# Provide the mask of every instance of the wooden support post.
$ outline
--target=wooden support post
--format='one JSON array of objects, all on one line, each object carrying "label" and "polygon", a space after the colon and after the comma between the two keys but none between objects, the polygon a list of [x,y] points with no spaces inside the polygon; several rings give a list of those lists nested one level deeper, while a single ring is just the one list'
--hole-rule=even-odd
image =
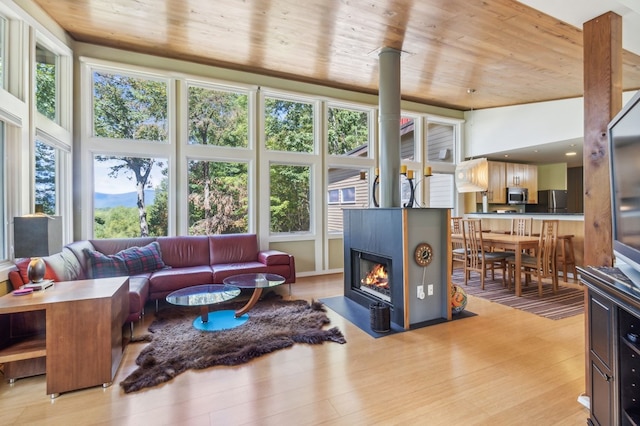
[{"label": "wooden support post", "polygon": [[[584,265],[613,265],[613,253],[608,141],[606,132],[608,123],[622,107],[622,18],[611,11],[583,24],[584,56],[584,146],[583,150],[584,198]],[[589,347],[585,351],[586,358],[585,362],[586,394],[590,397]],[[585,314],[585,334],[589,319]],[[585,306],[589,303],[585,290]]]},{"label": "wooden support post", "polygon": [[622,104],[622,18],[612,11],[584,23],[584,155],[584,223],[585,229],[584,264],[594,266],[613,265],[611,201],[609,179],[609,155],[608,151],[607,126],[611,119],[620,111]]}]

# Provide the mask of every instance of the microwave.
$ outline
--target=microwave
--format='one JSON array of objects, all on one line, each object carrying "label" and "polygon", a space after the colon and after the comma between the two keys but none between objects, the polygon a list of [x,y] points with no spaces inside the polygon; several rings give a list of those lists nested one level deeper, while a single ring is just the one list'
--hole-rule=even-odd
[{"label": "microwave", "polygon": [[507,204],[526,204],[528,201],[528,189],[521,187],[507,187]]}]

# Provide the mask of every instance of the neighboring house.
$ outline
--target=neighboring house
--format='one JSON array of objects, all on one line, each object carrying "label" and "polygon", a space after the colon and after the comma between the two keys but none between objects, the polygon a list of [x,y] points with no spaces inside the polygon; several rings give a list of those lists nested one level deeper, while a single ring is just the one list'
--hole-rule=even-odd
[{"label": "neighboring house", "polygon": [[[341,232],[343,228],[343,209],[354,208],[365,208],[373,206],[373,200],[369,200],[373,182],[372,178],[365,171],[361,176],[361,171],[353,169],[331,168],[328,172],[328,183],[327,204],[328,232]],[[400,130],[401,136],[401,159],[413,160],[415,156],[414,129],[414,119],[402,117]],[[362,145],[346,155],[352,156],[367,157],[369,150],[368,145]],[[409,189],[406,179],[402,178],[401,204],[408,201],[410,196]]]}]

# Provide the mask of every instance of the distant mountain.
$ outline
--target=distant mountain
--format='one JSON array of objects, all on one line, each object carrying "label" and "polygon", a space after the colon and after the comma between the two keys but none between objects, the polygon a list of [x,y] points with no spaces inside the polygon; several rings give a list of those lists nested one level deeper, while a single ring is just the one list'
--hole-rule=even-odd
[{"label": "distant mountain", "polygon": [[[137,207],[137,192],[128,192],[130,193],[113,194],[95,193],[94,202],[94,208],[98,209],[115,207],[119,206],[130,207]],[[145,204],[148,206],[154,203],[155,195],[155,191],[151,189],[149,190],[145,190]]]}]

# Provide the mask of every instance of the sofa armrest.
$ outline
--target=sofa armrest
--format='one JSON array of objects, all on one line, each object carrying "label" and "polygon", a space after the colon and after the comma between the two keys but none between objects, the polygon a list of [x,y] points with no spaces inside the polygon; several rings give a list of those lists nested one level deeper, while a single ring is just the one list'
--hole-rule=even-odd
[{"label": "sofa armrest", "polygon": [[287,253],[277,250],[266,250],[258,252],[258,261],[268,266],[277,265],[289,265],[291,262],[291,255]]}]

